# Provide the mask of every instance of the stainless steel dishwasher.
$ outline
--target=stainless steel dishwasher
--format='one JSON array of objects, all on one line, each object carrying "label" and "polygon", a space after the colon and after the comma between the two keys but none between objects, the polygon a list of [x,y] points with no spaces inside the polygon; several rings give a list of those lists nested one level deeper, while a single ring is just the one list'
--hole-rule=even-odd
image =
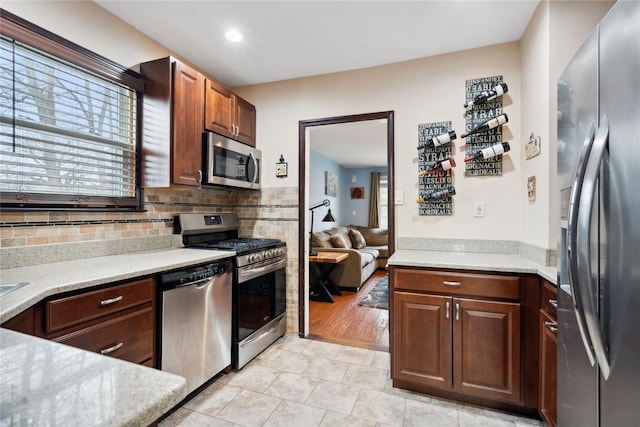
[{"label": "stainless steel dishwasher", "polygon": [[177,270],[160,275],[159,280],[162,292],[161,335],[161,370],[181,375],[187,379],[187,395],[231,364],[232,296],[232,287],[233,265],[231,260],[218,262]]}]

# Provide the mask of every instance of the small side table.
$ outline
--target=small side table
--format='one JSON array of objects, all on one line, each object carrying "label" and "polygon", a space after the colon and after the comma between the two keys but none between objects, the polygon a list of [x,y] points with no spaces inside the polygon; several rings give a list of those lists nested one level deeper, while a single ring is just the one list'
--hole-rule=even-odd
[{"label": "small side table", "polygon": [[331,302],[335,302],[332,295],[342,295],[342,293],[329,277],[335,266],[348,257],[348,254],[343,252],[318,252],[317,255],[309,256],[310,272],[314,280],[314,284],[311,288],[311,292],[310,299],[318,301]]}]

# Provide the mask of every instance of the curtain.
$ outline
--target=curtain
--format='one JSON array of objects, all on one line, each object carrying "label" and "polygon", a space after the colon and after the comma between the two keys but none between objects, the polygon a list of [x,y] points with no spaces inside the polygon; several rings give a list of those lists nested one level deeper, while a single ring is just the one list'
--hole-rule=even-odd
[{"label": "curtain", "polygon": [[379,228],[379,214],[380,202],[379,198],[380,188],[380,173],[376,172],[372,172],[371,175],[370,198],[369,213],[369,222],[368,226],[371,228]]}]

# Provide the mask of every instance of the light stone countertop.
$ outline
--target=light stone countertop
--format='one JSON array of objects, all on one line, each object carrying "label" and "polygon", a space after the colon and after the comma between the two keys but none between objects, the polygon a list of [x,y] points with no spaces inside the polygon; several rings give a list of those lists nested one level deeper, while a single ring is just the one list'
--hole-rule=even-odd
[{"label": "light stone countertop", "polygon": [[[186,380],[180,376],[0,328],[0,396],[1,404],[0,425],[63,425],[146,426],[171,409],[185,397]],[[29,282],[26,286],[0,297],[0,324],[47,297],[56,294],[139,277],[234,256],[236,252],[183,248],[170,248],[60,262],[0,270],[0,283]]]},{"label": "light stone countertop", "polygon": [[470,252],[457,252],[414,250],[399,249],[395,251],[388,261],[389,266],[408,266],[419,267],[490,271],[516,273],[537,274],[555,285],[557,281],[556,267],[543,266],[519,255]]},{"label": "light stone countertop", "polygon": [[62,426],[147,426],[180,402],[185,397],[186,381],[183,377],[50,341],[0,328],[0,396],[1,402],[0,425]]},{"label": "light stone countertop", "polygon": [[69,291],[79,290],[98,285],[106,284],[207,262],[235,256],[235,252],[187,248],[170,248],[164,249],[105,256],[0,270],[0,283],[29,282],[27,285],[0,297],[0,324],[49,296]]}]

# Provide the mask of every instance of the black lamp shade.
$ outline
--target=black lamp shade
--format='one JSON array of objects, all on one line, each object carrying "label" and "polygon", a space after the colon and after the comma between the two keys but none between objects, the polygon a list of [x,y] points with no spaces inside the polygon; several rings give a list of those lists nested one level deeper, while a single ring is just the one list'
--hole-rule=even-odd
[{"label": "black lamp shade", "polygon": [[336,222],[336,220],[333,216],[331,212],[331,209],[329,208],[327,213],[322,220],[322,222]]}]

